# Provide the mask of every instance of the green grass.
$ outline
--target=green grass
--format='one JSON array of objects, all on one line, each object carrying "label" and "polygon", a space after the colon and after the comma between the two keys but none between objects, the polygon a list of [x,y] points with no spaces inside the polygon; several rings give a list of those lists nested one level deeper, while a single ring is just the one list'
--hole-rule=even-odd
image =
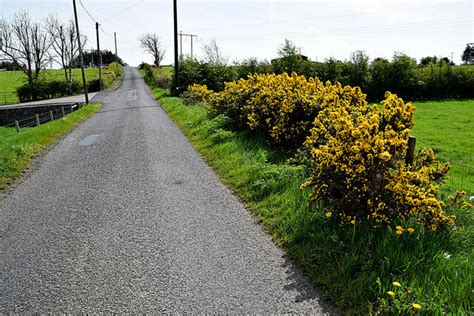
[{"label": "green grass", "polygon": [[[395,235],[394,228],[374,229],[358,224],[348,228],[325,218],[320,205],[307,205],[307,191],[300,190],[299,185],[304,179],[303,171],[286,163],[286,157],[279,152],[268,147],[265,141],[246,131],[234,130],[230,121],[222,116],[212,116],[206,110],[204,105],[184,105],[181,99],[168,97],[163,90],[156,88],[152,91],[170,117],[174,120],[221,178],[246,204],[249,210],[258,218],[277,243],[285,249],[288,255],[303,267],[306,273],[321,290],[321,294],[328,299],[341,313],[366,314],[370,311],[380,311],[384,314],[397,313],[410,314],[413,310],[411,303],[416,302],[422,305],[422,312],[429,314],[438,313],[471,314],[474,299],[472,290],[473,264],[474,259],[472,217],[468,211],[452,210],[458,217],[456,228],[448,232],[429,232],[419,228],[412,234]],[[397,308],[388,299],[387,291],[392,289],[392,281],[399,281],[403,287],[397,290],[398,298],[403,290],[411,293],[402,300],[406,303]]]},{"label": "green grass", "polygon": [[[0,104],[8,103],[7,104],[19,103],[19,99],[16,95],[16,89],[26,83],[26,75],[20,71],[4,71],[0,73]],[[65,80],[64,75],[64,71],[61,69],[55,69],[51,70],[43,70],[40,74],[40,79],[45,81],[60,80]],[[107,87],[113,82],[115,78],[110,69],[103,69],[102,74],[103,74],[104,86]],[[85,68],[85,73],[87,82],[98,78],[98,68]],[[78,82],[82,87],[82,76],[81,69],[73,69],[73,80]]]},{"label": "green grass", "polygon": [[65,134],[78,124],[100,109],[102,105],[96,104],[90,104],[62,118],[40,126],[31,128],[22,128],[19,135],[16,134],[15,128],[7,127],[0,127],[0,191],[5,189],[14,179],[21,175],[24,170],[31,164],[33,158],[38,155],[46,148],[56,142],[58,138]]},{"label": "green grass", "polygon": [[173,72],[173,66],[162,66],[161,68],[165,74],[167,74],[171,79]]},{"label": "green grass", "polygon": [[417,139],[417,148],[424,146],[433,148],[442,161],[452,161],[452,169],[449,174],[451,179],[448,182],[448,187],[452,190],[464,190],[470,195],[474,195],[474,118],[471,116],[474,111],[474,100],[465,100],[461,101],[444,101],[416,102],[415,122],[415,126],[412,133]]}]

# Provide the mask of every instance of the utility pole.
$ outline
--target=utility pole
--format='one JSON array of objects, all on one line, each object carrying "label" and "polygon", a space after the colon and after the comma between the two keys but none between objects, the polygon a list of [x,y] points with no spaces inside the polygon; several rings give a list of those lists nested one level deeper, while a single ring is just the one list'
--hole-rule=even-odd
[{"label": "utility pole", "polygon": [[115,57],[117,64],[118,62],[117,47],[117,45],[116,32],[114,32],[114,36],[115,48]]},{"label": "utility pole", "polygon": [[76,2],[77,1],[73,0],[73,5],[75,20],[77,36],[79,52],[80,56],[80,62],[82,75],[85,98],[86,104],[89,104],[88,92],[86,78],[84,68],[84,61],[82,47],[80,38],[80,34],[78,20],[77,13]]},{"label": "utility pole", "polygon": [[178,48],[178,31],[177,10],[177,0],[173,0],[173,4],[174,26],[174,66],[175,77],[174,79],[175,90],[173,91],[173,95],[178,95],[179,83],[179,69]]},{"label": "utility pole", "polygon": [[99,91],[102,91],[102,69],[101,71],[102,63],[102,58],[100,49],[99,32],[99,24],[100,23],[96,22],[96,32],[97,44],[98,60],[98,64],[99,82]]},{"label": "utility pole", "polygon": [[193,59],[193,38],[196,37],[197,39],[197,35],[191,34],[185,34],[180,31],[180,37],[181,53],[181,58],[182,56],[182,36],[186,36],[191,38],[191,59]]},{"label": "utility pole", "polygon": [[180,56],[179,56],[182,60],[182,37],[183,35],[181,30],[179,34],[180,40]]}]

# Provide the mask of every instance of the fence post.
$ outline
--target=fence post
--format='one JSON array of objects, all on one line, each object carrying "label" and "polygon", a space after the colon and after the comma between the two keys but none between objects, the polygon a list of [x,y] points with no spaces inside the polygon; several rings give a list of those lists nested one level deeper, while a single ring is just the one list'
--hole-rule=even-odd
[{"label": "fence post", "polygon": [[65,117],[65,111],[63,106],[61,106],[62,117]]},{"label": "fence post", "polygon": [[36,126],[40,126],[40,119],[38,114],[36,114],[35,117],[36,122]]},{"label": "fence post", "polygon": [[73,111],[73,106],[71,105],[69,105],[69,110],[70,112],[68,113],[72,113]]},{"label": "fence post", "polygon": [[21,133],[20,132],[20,128],[19,123],[18,121],[15,121],[15,126],[17,134]]},{"label": "fence post", "polygon": [[414,160],[415,147],[416,143],[416,138],[412,136],[410,136],[408,140],[408,146],[406,155],[405,162],[407,165],[412,165]]},{"label": "fence post", "polygon": [[50,121],[53,121],[54,120],[54,116],[52,111],[49,111]]}]

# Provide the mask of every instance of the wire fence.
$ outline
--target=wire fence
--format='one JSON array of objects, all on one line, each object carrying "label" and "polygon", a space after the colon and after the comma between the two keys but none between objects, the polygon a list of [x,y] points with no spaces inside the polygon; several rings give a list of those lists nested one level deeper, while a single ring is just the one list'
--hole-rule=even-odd
[{"label": "wire fence", "polygon": [[417,147],[422,147],[431,148],[435,153],[440,162],[447,162],[451,164],[451,169],[449,173],[449,178],[447,182],[447,191],[465,191],[470,196],[474,196],[474,156],[468,153],[456,151],[421,142],[417,142]]},{"label": "wire fence", "polygon": [[83,103],[76,103],[72,104],[65,104],[53,110],[48,111],[40,113],[18,120],[16,120],[6,125],[0,126],[0,142],[2,142],[21,134],[22,130],[36,127],[60,118],[62,118],[71,113],[77,110],[82,107]]}]

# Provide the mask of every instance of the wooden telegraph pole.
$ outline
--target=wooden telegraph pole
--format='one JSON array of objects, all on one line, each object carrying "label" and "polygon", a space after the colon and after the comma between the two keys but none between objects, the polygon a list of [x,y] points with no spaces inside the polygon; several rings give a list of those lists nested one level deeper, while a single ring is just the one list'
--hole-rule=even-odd
[{"label": "wooden telegraph pole", "polygon": [[84,61],[82,47],[80,38],[80,34],[78,20],[77,13],[76,2],[77,1],[73,0],[73,6],[75,19],[76,29],[80,59],[80,63],[82,75],[84,89],[85,97],[86,104],[89,104],[88,92],[86,78],[84,68]]},{"label": "wooden telegraph pole", "polygon": [[102,69],[101,71],[102,65],[102,58],[100,49],[99,32],[99,24],[100,23],[96,22],[96,31],[97,43],[98,61],[99,82],[99,89],[100,91],[103,89],[102,82]]},{"label": "wooden telegraph pole", "polygon": [[174,28],[174,84],[175,88],[173,92],[173,95],[177,95],[180,93],[178,92],[179,86],[179,68],[178,47],[178,31],[177,10],[177,0],[173,0]]},{"label": "wooden telegraph pole", "polygon": [[114,32],[114,36],[115,48],[115,57],[117,64],[118,62],[117,47],[117,43],[116,32]]}]

